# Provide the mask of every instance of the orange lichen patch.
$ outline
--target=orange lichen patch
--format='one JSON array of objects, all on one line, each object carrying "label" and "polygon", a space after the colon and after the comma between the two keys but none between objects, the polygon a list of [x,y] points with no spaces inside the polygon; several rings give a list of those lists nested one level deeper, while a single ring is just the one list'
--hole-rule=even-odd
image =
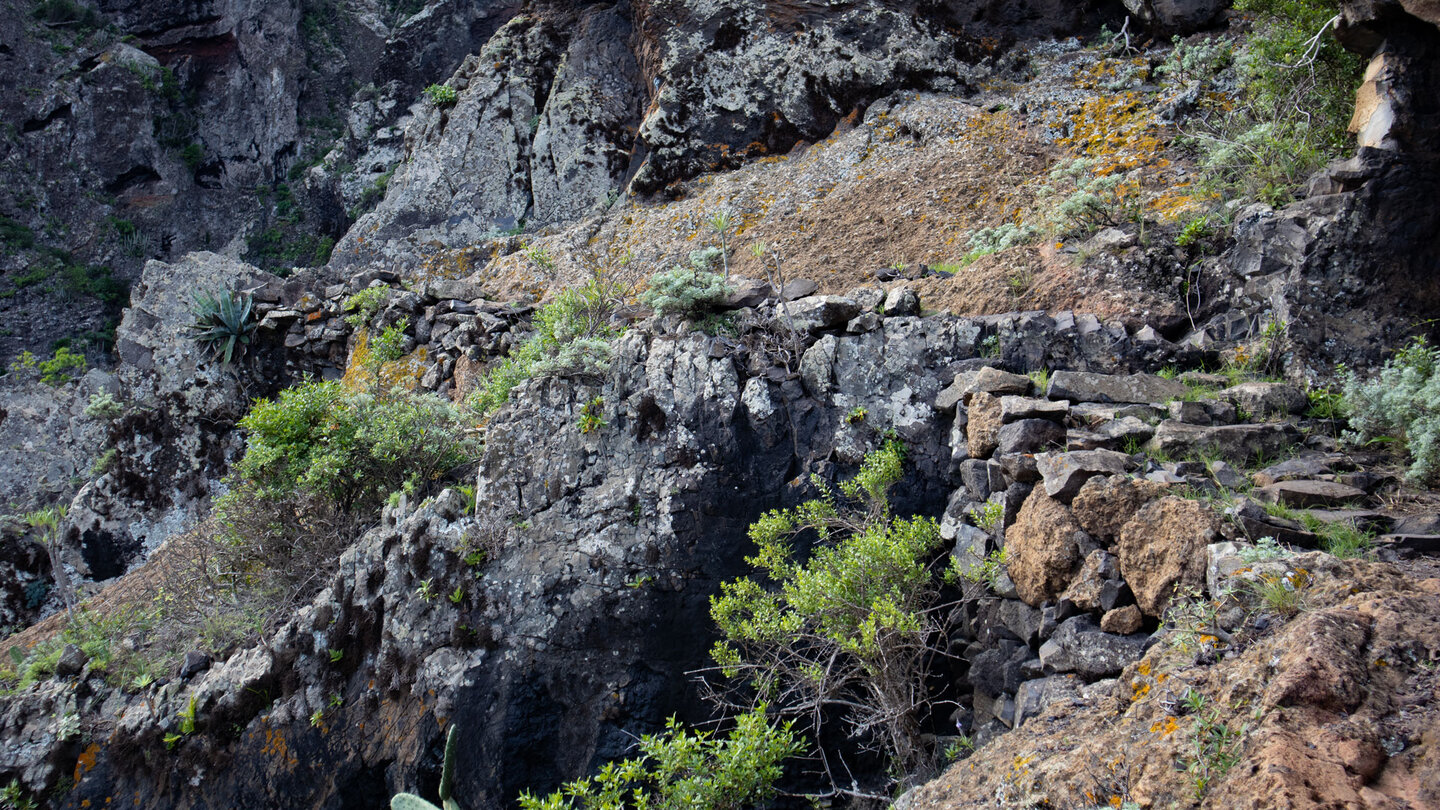
[{"label": "orange lichen patch", "polygon": [[1150,732],[1166,736],[1173,734],[1179,727],[1178,720],[1173,716],[1167,715],[1150,726]]},{"label": "orange lichen patch", "polygon": [[261,751],[262,755],[274,758],[279,765],[290,768],[298,766],[298,758],[291,754],[282,732],[278,729],[267,727],[264,732],[266,741]]},{"label": "orange lichen patch", "polygon": [[1058,141],[1061,145],[1070,147],[1075,153],[1094,159],[1096,175],[1106,175],[1141,167],[1162,168],[1163,152],[1170,140],[1143,93],[1126,92],[1117,94],[1097,96],[1082,103],[1080,113],[1073,118],[1071,137]]},{"label": "orange lichen patch", "polygon": [[425,371],[428,358],[428,348],[421,346],[411,353],[394,361],[377,363],[370,346],[370,334],[367,328],[362,328],[357,332],[341,383],[354,392],[376,386],[383,390],[398,388],[414,390]]},{"label": "orange lichen patch", "polygon": [[79,783],[83,777],[85,773],[94,768],[101,746],[97,743],[92,743],[84,749],[77,759],[76,765],[74,770],[73,779],[74,783]]}]

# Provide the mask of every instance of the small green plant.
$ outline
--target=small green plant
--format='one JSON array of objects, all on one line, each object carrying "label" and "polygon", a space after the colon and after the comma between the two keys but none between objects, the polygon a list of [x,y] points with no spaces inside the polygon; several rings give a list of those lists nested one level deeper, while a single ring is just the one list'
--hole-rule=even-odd
[{"label": "small green plant", "polygon": [[316,708],[309,717],[309,723],[312,728],[318,728],[322,725],[324,718],[324,709],[320,708]]},{"label": "small green plant", "polygon": [[112,421],[120,417],[123,412],[123,406],[107,391],[102,391],[90,396],[84,412],[86,416],[99,421]]},{"label": "small green plant", "polygon": [[389,295],[389,288],[382,286],[371,286],[347,297],[341,306],[344,311],[353,313],[345,317],[345,322],[353,328],[358,329],[371,321],[384,305]]},{"label": "small green plant", "polygon": [[988,533],[992,533],[999,525],[1004,516],[1004,505],[997,501],[988,501],[982,506],[971,509],[970,514],[972,520],[977,527]]},{"label": "small green plant", "polygon": [[952,763],[974,752],[975,746],[971,737],[967,735],[961,735],[947,744],[942,754],[944,762]]},{"label": "small green plant", "polygon": [[932,269],[955,272],[984,256],[1000,252],[1014,247],[1032,243],[1041,236],[1041,230],[1033,225],[1017,225],[1013,223],[1005,223],[1001,225],[976,231],[968,239],[969,250],[955,265],[933,265]]},{"label": "small green plant", "polygon": [[1164,613],[1164,622],[1171,630],[1168,640],[1176,648],[1188,653],[1208,644],[1229,643],[1233,637],[1219,625],[1218,603],[1205,598],[1201,590],[1194,587],[1177,587],[1174,597]]},{"label": "small green plant", "polygon": [[1328,386],[1311,386],[1306,392],[1308,403],[1306,416],[1313,419],[1332,420],[1343,418],[1346,414],[1344,397],[1343,392],[1327,385]]},{"label": "small green plant", "polygon": [[416,588],[415,593],[422,601],[429,602],[433,600],[437,594],[433,586],[431,579],[426,579],[421,581],[418,587]]},{"label": "small green plant", "polygon": [[611,355],[610,341],[623,331],[611,322],[611,317],[621,298],[615,285],[597,279],[579,287],[565,290],[538,311],[534,320],[535,334],[511,352],[509,356],[489,372],[476,389],[467,396],[466,405],[481,414],[491,413],[509,400],[511,391],[522,382],[532,377],[548,376],[597,376],[609,370]]},{"label": "small green plant", "polygon": [[458,94],[456,89],[447,85],[432,84],[423,89],[424,95],[434,106],[442,108],[452,106],[458,101]]},{"label": "small green plant", "polygon": [[1190,220],[1182,229],[1176,238],[1176,245],[1181,248],[1186,249],[1199,244],[1211,237],[1213,232],[1207,215],[1201,215]]},{"label": "small green plant", "polygon": [[1006,550],[1002,548],[990,552],[976,565],[964,572],[963,579],[973,583],[983,583],[993,592],[999,592],[1001,576],[1007,573],[1007,567],[1008,559]]},{"label": "small green plant", "polygon": [[1187,43],[1177,34],[1173,39],[1173,50],[1155,71],[1162,76],[1184,80],[1206,80],[1214,77],[1233,62],[1234,48],[1230,41],[1222,37],[1206,38],[1192,44]]},{"label": "small green plant", "polygon": [[1000,339],[998,335],[991,335],[984,338],[980,345],[980,353],[981,357],[995,359],[1000,357],[1002,352],[1002,348]]},{"label": "small green plant", "polygon": [[713,254],[708,250],[691,252],[689,267],[677,265],[670,270],[657,273],[651,277],[648,288],[640,296],[640,303],[661,315],[679,314],[689,316],[699,316],[733,292],[725,277],[710,271],[708,267],[713,263]]},{"label": "small green plant", "polygon": [[178,730],[180,734],[188,736],[194,733],[197,727],[197,698],[192,695],[184,709],[177,713],[178,723]]},{"label": "small green plant", "polygon": [[462,586],[457,585],[454,591],[450,592],[447,597],[452,604],[459,604],[464,600],[465,594]]},{"label": "small green plant", "polygon": [[1048,388],[1050,379],[1050,369],[1040,369],[1029,373],[1028,375],[1032,382],[1037,396],[1043,396]]},{"label": "small green plant", "polygon": [[1287,618],[1296,614],[1303,608],[1311,580],[1309,574],[1302,569],[1294,569],[1279,573],[1262,573],[1254,580],[1249,582],[1249,588],[1265,608]]},{"label": "small green plant", "polygon": [[93,463],[91,469],[91,476],[98,477],[109,471],[119,461],[119,451],[113,447],[107,449],[98,456]]},{"label": "small green plant", "polygon": [[334,663],[338,663],[343,660],[344,652],[342,649],[334,648],[330,648],[328,651],[329,662]]},{"label": "small green plant", "polygon": [[221,293],[202,291],[195,293],[192,311],[195,321],[188,327],[192,333],[191,337],[213,356],[220,358],[225,365],[229,365],[234,358],[242,354],[252,338],[256,325],[252,318],[253,300],[250,295],[231,292]]},{"label": "small green plant", "polygon": [[625,807],[648,808],[687,808],[691,810],[733,810],[761,806],[775,794],[774,784],[782,774],[782,761],[802,751],[802,745],[788,723],[774,725],[767,721],[763,704],[735,719],[735,726],[723,739],[703,731],[686,731],[676,718],[669,719],[665,733],[641,736],[639,756],[604,765],[596,776],[569,783],[544,798],[523,792],[518,799],[521,810],[618,810]]},{"label": "small green plant", "polygon": [[66,346],[59,346],[49,360],[39,360],[28,351],[24,351],[10,366],[10,371],[38,375],[41,382],[53,387],[57,387],[73,380],[85,372],[87,364],[83,355],[74,352]]},{"label": "small green plant", "polygon": [[[1220,709],[1216,707],[1208,712],[1197,712],[1192,724],[1190,738],[1191,749],[1184,758],[1187,773],[1194,779],[1194,795],[1197,802],[1203,800],[1210,786],[1224,777],[1233,766],[1239,762],[1246,729],[1242,727],[1239,731],[1232,730],[1220,720]],[[1199,704],[1205,705],[1202,697]]]},{"label": "small green plant", "polygon": [[1257,539],[1254,546],[1241,549],[1238,555],[1243,562],[1250,564],[1287,557],[1291,553],[1272,536],[1265,536]]},{"label": "small green plant", "polygon": [[1430,346],[1424,338],[1417,338],[1387,361],[1372,381],[1362,381],[1354,372],[1347,372],[1343,379],[1344,408],[1349,415],[1350,430],[1343,437],[1355,445],[1384,436],[1397,438],[1412,460],[1406,474],[1412,482],[1424,485],[1440,480],[1440,373],[1440,351]]},{"label": "small green plant", "polygon": [[604,397],[596,396],[582,407],[578,423],[578,427],[583,434],[588,434],[603,427],[607,424],[603,417],[604,405]]},{"label": "small green plant", "polygon": [[722,210],[715,213],[707,219],[706,223],[710,229],[719,238],[723,273],[723,280],[728,283],[729,276],[728,255],[728,235],[733,223],[730,213]]},{"label": "small green plant", "polygon": [[868,416],[868,410],[860,406],[855,406],[849,410],[844,419],[847,424],[854,425],[864,422]]},{"label": "small green plant", "polygon": [[1374,538],[1373,533],[1361,529],[1346,519],[1322,524],[1313,529],[1321,538],[1321,549],[1338,558],[1364,558],[1372,547]]},{"label": "small green plant", "polygon": [[11,780],[9,784],[0,790],[0,806],[8,810],[37,810],[39,806],[35,799],[25,790],[17,778]]}]

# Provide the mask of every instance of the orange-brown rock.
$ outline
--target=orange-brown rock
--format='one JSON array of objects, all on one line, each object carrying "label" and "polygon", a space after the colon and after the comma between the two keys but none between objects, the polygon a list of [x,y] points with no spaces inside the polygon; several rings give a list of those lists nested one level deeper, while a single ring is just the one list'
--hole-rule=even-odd
[{"label": "orange-brown rock", "polygon": [[1169,604],[1177,587],[1202,588],[1205,582],[1206,546],[1215,539],[1219,521],[1213,511],[1199,503],[1174,496],[1167,496],[1143,507],[1122,527],[1116,547],[1122,576],[1130,586],[1143,613],[1150,616],[1159,616]]},{"label": "orange-brown rock", "polygon": [[971,397],[968,408],[967,436],[969,453],[971,458],[981,459],[989,457],[998,446],[999,431],[1002,426],[1002,415],[999,398],[982,391],[974,393]]},{"label": "orange-brown rock", "polygon": [[[1312,808],[1440,808],[1440,626],[1440,582],[1419,580],[1388,564],[1344,561],[1313,552],[1291,560],[1315,576],[1307,591],[1308,612],[1259,636],[1240,634],[1226,656],[1203,663],[1172,634],[1127,668],[1109,691],[1082,701],[1057,701],[896,803],[897,810],[954,810],[1011,806],[1094,807],[1132,801],[1145,808]],[[1183,696],[1193,691],[1203,710],[1186,711]],[[1196,739],[1214,743],[1211,756],[1197,750]]]},{"label": "orange-brown rock", "polygon": [[1005,545],[1008,572],[1021,599],[1032,606],[1054,599],[1068,586],[1080,561],[1076,534],[1085,539],[1081,528],[1065,505],[1047,495],[1037,486],[1021,507],[1014,524],[1005,531]]},{"label": "orange-brown rock", "polygon": [[1122,475],[1093,478],[1086,482],[1072,502],[1072,510],[1081,527],[1098,541],[1107,541],[1117,537],[1124,526],[1144,505],[1164,495],[1167,489],[1163,484]]}]

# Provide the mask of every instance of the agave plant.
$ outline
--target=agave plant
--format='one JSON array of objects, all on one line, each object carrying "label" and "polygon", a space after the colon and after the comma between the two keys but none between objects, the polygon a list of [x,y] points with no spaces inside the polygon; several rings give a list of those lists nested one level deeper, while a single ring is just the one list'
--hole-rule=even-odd
[{"label": "agave plant", "polygon": [[390,804],[391,810],[459,810],[459,806],[452,793],[457,736],[457,727],[453,724],[447,732],[439,794],[443,804],[439,807],[415,794],[401,793],[393,796]]},{"label": "agave plant", "polygon": [[218,293],[201,291],[195,294],[192,312],[197,320],[188,327],[192,332],[192,338],[213,355],[221,358],[223,363],[229,365],[235,357],[244,353],[244,347],[249,344],[256,325],[252,320],[253,300],[250,295],[232,292]]}]

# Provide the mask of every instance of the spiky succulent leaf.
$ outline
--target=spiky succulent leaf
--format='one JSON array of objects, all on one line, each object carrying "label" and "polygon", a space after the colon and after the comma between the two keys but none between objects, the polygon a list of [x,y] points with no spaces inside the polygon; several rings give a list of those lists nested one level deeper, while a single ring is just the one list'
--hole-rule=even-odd
[{"label": "spiky succulent leaf", "polygon": [[413,794],[405,793],[400,793],[391,798],[390,806],[391,810],[441,810],[441,808],[420,797]]}]

